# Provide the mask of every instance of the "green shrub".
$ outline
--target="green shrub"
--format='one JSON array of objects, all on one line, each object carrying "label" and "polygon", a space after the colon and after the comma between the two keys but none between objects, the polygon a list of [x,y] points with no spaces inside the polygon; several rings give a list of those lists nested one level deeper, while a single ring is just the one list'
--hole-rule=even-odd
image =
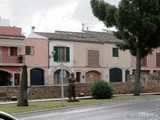
[{"label": "green shrub", "polygon": [[91,96],[96,99],[111,99],[113,95],[113,91],[112,88],[106,81],[102,80],[98,80],[94,82],[91,86]]}]

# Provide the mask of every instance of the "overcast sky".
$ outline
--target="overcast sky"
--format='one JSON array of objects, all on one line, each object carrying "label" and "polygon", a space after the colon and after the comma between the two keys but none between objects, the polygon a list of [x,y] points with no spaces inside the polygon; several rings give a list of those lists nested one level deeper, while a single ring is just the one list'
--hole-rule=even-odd
[{"label": "overcast sky", "polygon": [[[90,5],[90,0],[0,0],[0,17],[6,19],[10,19],[11,26],[14,26],[21,27],[23,31],[23,33],[28,34],[31,30],[31,26],[36,26],[35,31],[48,32],[54,32],[55,30],[74,31],[81,31],[82,27],[82,22],[85,23],[86,27],[89,27],[89,30],[100,31],[102,31],[102,29],[107,29],[102,22],[100,22],[97,18],[96,19],[92,13]],[[104,0],[111,4],[118,5],[119,0]]]}]

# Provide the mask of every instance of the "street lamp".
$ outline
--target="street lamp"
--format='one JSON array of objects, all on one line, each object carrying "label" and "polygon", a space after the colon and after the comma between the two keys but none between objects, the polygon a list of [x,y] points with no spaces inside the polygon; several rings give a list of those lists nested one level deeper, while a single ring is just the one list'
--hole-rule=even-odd
[{"label": "street lamp", "polygon": [[51,52],[52,56],[54,56],[56,52],[54,51]]}]

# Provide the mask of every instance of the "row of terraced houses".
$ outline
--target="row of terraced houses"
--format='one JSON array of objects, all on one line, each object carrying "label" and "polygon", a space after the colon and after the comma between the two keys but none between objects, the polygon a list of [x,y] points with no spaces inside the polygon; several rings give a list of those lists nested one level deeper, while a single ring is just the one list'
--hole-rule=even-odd
[{"label": "row of terraced houses", "polygon": [[[6,26],[0,26],[0,86],[16,86],[20,84],[20,78],[22,70],[21,67],[23,64],[27,64],[28,78],[28,86],[40,85],[44,85],[48,86],[52,85],[60,85],[60,72],[62,67],[66,72],[66,77],[63,82],[67,83],[67,79],[72,71],[74,72],[77,79],[80,83],[91,83],[95,81],[100,79],[105,80],[109,82],[127,82],[127,74],[134,74],[135,70],[136,61],[135,57],[132,56],[129,51],[122,51],[116,47],[116,43],[121,42],[115,38],[112,32],[104,32],[86,31],[78,32],[60,31],[56,31],[52,33],[44,32],[35,32],[32,26],[32,32],[26,37],[22,35],[22,30],[21,28]],[[151,74],[160,71],[160,48],[158,48],[153,51],[153,53],[142,59],[142,65],[141,74]]]}]

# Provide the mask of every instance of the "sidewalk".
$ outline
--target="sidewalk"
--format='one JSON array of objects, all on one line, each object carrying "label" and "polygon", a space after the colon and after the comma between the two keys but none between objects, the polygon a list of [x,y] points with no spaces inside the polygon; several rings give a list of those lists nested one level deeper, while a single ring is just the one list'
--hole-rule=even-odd
[{"label": "sidewalk", "polygon": [[[52,99],[40,99],[32,100],[28,100],[29,104],[31,102],[37,102],[50,101],[61,101],[63,99],[61,98],[54,98]],[[10,104],[17,103],[17,101],[12,101],[8,102],[10,101],[3,102],[5,101],[0,101],[0,105],[3,104]],[[86,96],[82,97],[75,97],[78,99],[88,99],[93,97],[90,96]],[[68,98],[64,98],[63,100],[68,100]]]},{"label": "sidewalk", "polygon": [[[29,104],[31,102],[37,102],[50,101],[60,101],[63,99],[61,98],[54,98],[52,99],[40,99],[32,100],[28,100]],[[9,101],[11,102],[6,101],[8,102],[0,101],[0,105],[3,104],[10,104],[17,103],[17,101]],[[141,93],[141,95],[160,95],[160,92],[156,92],[154,93]],[[78,99],[88,99],[93,97],[91,96],[86,96],[82,97],[75,97]],[[116,94],[113,96],[125,96],[130,95],[131,96],[135,94]],[[68,98],[64,98],[63,100],[68,100]]]}]

